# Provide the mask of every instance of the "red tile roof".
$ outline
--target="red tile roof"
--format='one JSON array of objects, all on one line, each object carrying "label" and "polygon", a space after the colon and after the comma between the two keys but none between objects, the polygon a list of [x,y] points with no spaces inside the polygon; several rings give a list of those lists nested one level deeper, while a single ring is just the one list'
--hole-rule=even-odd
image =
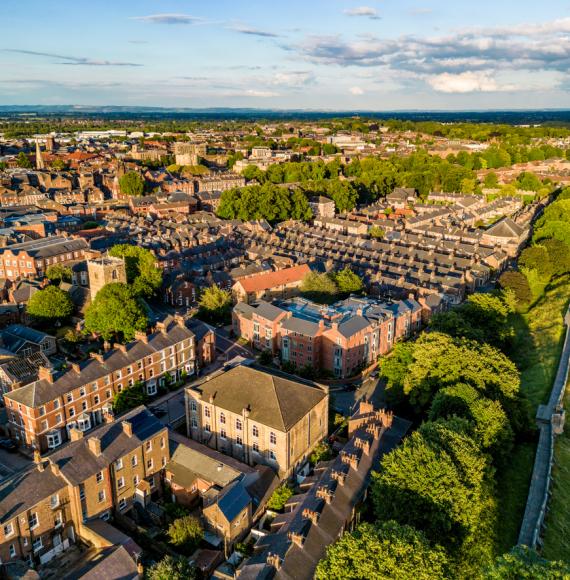
[{"label": "red tile roof", "polygon": [[311,270],[307,264],[304,264],[284,269],[274,272],[261,273],[248,278],[243,279],[238,282],[247,293],[256,292],[301,281]]}]

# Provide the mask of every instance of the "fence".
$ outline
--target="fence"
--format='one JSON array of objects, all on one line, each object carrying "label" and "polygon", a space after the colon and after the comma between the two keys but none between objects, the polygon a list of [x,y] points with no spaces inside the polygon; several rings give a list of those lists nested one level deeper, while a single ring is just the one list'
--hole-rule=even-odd
[{"label": "fence", "polygon": [[566,326],[566,334],[556,376],[547,405],[539,405],[536,417],[538,427],[540,432],[525,511],[518,539],[518,543],[534,548],[539,544],[550,495],[551,474],[554,457],[554,447],[555,435],[560,434],[563,428],[564,420],[563,399],[568,378],[570,361],[570,306],[563,320]]}]

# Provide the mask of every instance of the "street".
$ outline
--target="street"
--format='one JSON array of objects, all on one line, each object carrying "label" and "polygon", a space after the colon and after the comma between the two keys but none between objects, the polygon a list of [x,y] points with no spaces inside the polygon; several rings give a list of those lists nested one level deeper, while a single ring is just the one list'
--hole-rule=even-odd
[{"label": "street", "polygon": [[10,453],[4,450],[0,449],[0,482],[6,478],[27,468],[32,465],[32,461],[17,452],[13,453]]}]

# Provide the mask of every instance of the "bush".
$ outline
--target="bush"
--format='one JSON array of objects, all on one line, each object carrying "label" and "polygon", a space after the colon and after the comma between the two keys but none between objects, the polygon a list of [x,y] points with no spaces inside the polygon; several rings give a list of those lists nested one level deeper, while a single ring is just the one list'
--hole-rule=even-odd
[{"label": "bush", "polygon": [[312,465],[316,465],[320,461],[327,461],[332,458],[332,454],[331,449],[327,443],[323,441],[316,446],[311,453],[309,457],[309,460]]},{"label": "bush", "polygon": [[281,511],[284,507],[286,503],[293,494],[293,488],[287,484],[284,484],[275,489],[272,495],[267,504],[267,508],[276,511]]},{"label": "bush", "polygon": [[203,538],[204,533],[201,523],[197,518],[188,515],[174,520],[170,525],[167,532],[171,543],[176,546],[184,548],[187,552],[192,552],[198,547]]}]

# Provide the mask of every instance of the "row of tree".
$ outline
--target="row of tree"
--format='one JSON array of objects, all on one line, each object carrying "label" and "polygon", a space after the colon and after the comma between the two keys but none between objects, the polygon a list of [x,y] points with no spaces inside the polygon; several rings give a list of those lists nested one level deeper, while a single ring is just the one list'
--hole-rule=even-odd
[{"label": "row of tree", "polygon": [[[381,371],[386,381],[388,398],[401,411],[406,408],[422,424],[398,448],[383,457],[380,468],[373,476],[371,487],[373,522],[362,524],[330,548],[317,570],[318,579],[387,577],[410,578],[500,578],[533,577],[531,571],[547,578],[557,578],[570,571],[565,564],[545,562],[529,551],[517,550],[495,560],[495,534],[497,515],[495,492],[495,469],[507,461],[515,437],[525,433],[528,423],[528,406],[520,391],[519,371],[506,354],[512,346],[513,331],[511,321],[515,299],[510,291],[497,294],[476,294],[460,307],[433,319],[431,332],[423,332],[416,341],[397,344],[391,356],[382,361]],[[519,576],[521,569],[527,576]]]}]

